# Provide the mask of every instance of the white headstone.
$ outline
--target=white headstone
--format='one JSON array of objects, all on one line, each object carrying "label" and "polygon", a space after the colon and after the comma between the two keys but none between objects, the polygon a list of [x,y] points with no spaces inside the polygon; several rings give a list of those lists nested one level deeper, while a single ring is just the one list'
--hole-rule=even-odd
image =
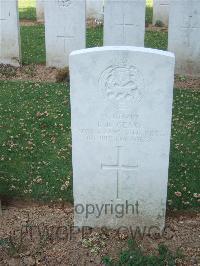
[{"label": "white headstone", "polygon": [[14,66],[19,66],[21,60],[20,43],[19,22],[17,1],[15,0],[0,0],[0,63],[13,65]]},{"label": "white headstone", "polygon": [[103,18],[103,0],[86,0],[87,10],[87,18],[92,19],[102,20]]},{"label": "white headstone", "polygon": [[169,16],[169,12],[170,0],[153,0],[153,24],[155,25],[157,21],[161,21],[162,22],[167,26],[168,24]]},{"label": "white headstone", "polygon": [[145,10],[146,0],[123,0],[125,1],[117,0],[106,0],[104,4],[104,45],[127,45],[140,46],[144,46],[145,22]]},{"label": "white headstone", "polygon": [[44,0],[36,0],[36,13],[37,21],[42,22],[44,21]]},{"label": "white headstone", "polygon": [[125,47],[107,47],[87,49],[73,52],[70,56],[72,136],[73,182],[75,209],[75,226],[104,226],[115,228],[122,226],[156,226],[163,228],[165,220],[168,174],[173,90],[174,68],[174,54],[149,48]]},{"label": "white headstone", "polygon": [[54,67],[62,68],[68,66],[68,58],[70,53],[74,50],[85,48],[86,22],[85,8],[86,10],[85,0],[52,0],[50,1],[45,1],[45,29],[46,51],[46,60],[47,66]]},{"label": "white headstone", "polygon": [[172,1],[170,5],[170,18],[169,22],[168,45],[168,50],[174,52],[176,56],[176,73],[183,75],[190,75],[200,77],[200,0],[182,0],[180,1]]}]

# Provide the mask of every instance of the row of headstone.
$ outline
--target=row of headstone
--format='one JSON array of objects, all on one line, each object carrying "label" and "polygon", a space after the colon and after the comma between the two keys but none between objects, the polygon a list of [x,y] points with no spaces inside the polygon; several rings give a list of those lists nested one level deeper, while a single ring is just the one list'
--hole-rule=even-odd
[{"label": "row of headstone", "polygon": [[[101,20],[103,19],[103,0],[86,0],[86,15],[88,19],[92,19]],[[45,15],[44,14],[44,1],[46,0],[36,0],[36,13],[37,21],[39,22],[43,22],[44,20]],[[69,1],[67,0],[62,0],[61,2],[65,3]]]},{"label": "row of headstone", "polygon": [[[164,25],[168,25],[169,11],[169,1],[171,0],[154,0],[153,3],[153,23],[155,26],[156,22],[160,21],[164,23]],[[90,18],[99,20],[103,19],[104,7],[104,1],[102,0],[86,0],[87,7],[86,8],[86,14],[87,18]],[[42,22],[40,21],[44,21],[44,0],[36,0],[36,11],[37,21]],[[66,2],[66,0],[65,1],[62,2]]]},{"label": "row of headstone", "polygon": [[[170,0],[153,0],[153,22],[154,26],[158,21],[161,21],[164,25],[168,25],[169,13],[169,4]],[[90,18],[99,20],[103,19],[104,1],[102,0],[86,0],[87,5],[86,12],[87,18]],[[36,11],[37,19],[40,23],[40,21],[44,21],[44,0],[36,0]]]},{"label": "row of headstone", "polygon": [[[169,13],[169,4],[170,0],[153,0],[153,22],[154,26],[158,21],[161,21],[164,25],[168,25]],[[104,1],[102,0],[86,0],[86,14],[87,18],[101,20],[103,19],[104,7]],[[40,21],[44,21],[44,0],[36,0],[36,11],[37,21],[42,22]],[[67,0],[65,0],[61,2],[67,2]],[[117,1],[119,0],[114,0]]]},{"label": "row of headstone", "polygon": [[[169,13],[169,1],[171,0],[153,0],[153,22],[154,26],[158,21],[161,21],[164,25],[168,25]],[[101,20],[103,19],[104,7],[104,1],[102,0],[86,0],[86,14],[87,18]],[[36,11],[37,21],[40,21],[38,22],[44,21],[44,0],[36,0]],[[67,2],[67,0],[65,0],[61,2]]]},{"label": "row of headstone", "polygon": [[[63,67],[68,66],[68,60],[70,52],[78,49],[85,48],[86,25],[85,20],[86,15],[85,8],[85,1],[69,0],[57,0],[55,1],[45,1],[45,14],[46,18],[45,25],[46,57],[47,66]],[[200,76],[200,44],[199,40],[200,30],[200,0],[171,0],[170,7],[170,11],[168,45],[168,50],[176,53],[176,74],[187,74]],[[144,46],[145,17],[145,0],[129,0],[125,1],[115,0],[107,0],[104,7],[105,11],[104,18],[104,45],[125,45]],[[10,1],[0,0],[1,7],[0,22],[0,31],[1,35],[0,44],[0,63],[9,64],[16,66],[20,65],[20,52],[19,20],[16,0]]]},{"label": "row of headstone", "polygon": [[[68,65],[68,59],[70,52],[81,48],[85,48],[85,14],[84,1],[70,1],[66,4],[57,2],[48,2],[46,11],[46,39],[47,65],[50,66],[62,67]],[[169,41],[168,50],[176,53],[176,73],[181,74],[200,75],[200,43],[198,38],[200,30],[200,1],[196,0],[184,0],[182,1],[176,0],[171,2],[170,7]],[[119,0],[111,1],[107,0],[104,4],[104,46],[121,45],[144,46],[145,22],[145,0],[128,0],[124,2]],[[56,13],[59,19],[54,18]]]},{"label": "row of headstone", "polygon": [[[164,25],[168,26],[169,14],[169,4],[170,0],[153,0],[153,22],[154,26],[158,21],[161,21]],[[98,19],[96,20],[101,20],[103,19],[104,1],[102,0],[86,0],[87,6],[86,10],[86,14],[87,18]],[[36,9],[37,21],[42,22],[40,21],[44,21],[44,0],[36,0]]]},{"label": "row of headstone", "polygon": [[[70,53],[74,50],[85,48],[85,37],[86,33],[85,16],[85,1],[69,1],[65,2],[53,1],[49,1],[45,3],[45,5],[46,52],[47,56],[46,58],[47,66],[60,67],[68,66],[68,58]],[[146,5],[145,0],[136,1],[128,0],[124,2],[120,0],[113,1],[106,1],[104,7],[104,45],[125,45],[144,46],[145,22],[145,7]],[[56,19],[54,18],[56,13]]]}]

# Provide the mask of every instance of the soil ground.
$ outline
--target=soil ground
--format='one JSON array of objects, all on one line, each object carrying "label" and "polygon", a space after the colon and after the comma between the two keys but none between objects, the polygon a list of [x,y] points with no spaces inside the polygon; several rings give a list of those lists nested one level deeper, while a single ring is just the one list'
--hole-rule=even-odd
[{"label": "soil ground", "polygon": [[[121,250],[127,248],[127,240],[136,233],[135,231],[126,230],[122,231],[94,229],[94,230],[85,229],[81,231],[73,227],[73,207],[68,204],[46,205],[42,205],[31,203],[14,202],[4,207],[3,214],[0,218],[0,265],[10,265],[8,266],[26,265],[101,265],[102,257],[109,254],[113,258],[117,258]],[[175,251],[179,248],[184,257],[177,261],[177,265],[200,265],[200,213],[168,213],[166,220],[166,232],[162,236],[158,234],[156,230],[152,229],[151,232],[142,237],[138,234],[136,234],[136,239],[139,246],[148,254],[154,253],[159,244],[163,243],[168,246],[170,250]],[[6,246],[9,238],[12,245]]]},{"label": "soil ground", "polygon": [[[27,80],[35,82],[56,82],[56,78],[59,74],[59,70],[55,68],[49,68],[44,65],[29,65],[23,66],[16,68],[14,68],[14,72],[15,74],[11,76],[8,72],[10,70],[6,71],[5,72],[5,66],[1,65],[0,66],[0,80],[18,80],[25,81]],[[186,77],[175,76],[175,83],[174,87],[176,88],[189,89],[200,89],[200,78]],[[2,72],[2,68],[3,66],[4,70]],[[4,73],[6,72],[6,76]]]}]

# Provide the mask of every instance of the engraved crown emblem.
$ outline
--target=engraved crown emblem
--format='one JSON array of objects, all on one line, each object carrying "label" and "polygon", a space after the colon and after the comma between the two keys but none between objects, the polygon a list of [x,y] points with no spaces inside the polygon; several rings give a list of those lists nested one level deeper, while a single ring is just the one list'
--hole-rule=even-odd
[{"label": "engraved crown emblem", "polygon": [[60,7],[67,7],[71,4],[71,0],[58,0],[58,3]]},{"label": "engraved crown emblem", "polygon": [[142,96],[142,92],[144,85],[143,79],[141,74],[135,66],[111,66],[102,72],[99,81],[100,86],[103,91],[104,95],[110,100],[113,101],[117,101],[123,103],[123,102],[138,101],[140,100]]}]

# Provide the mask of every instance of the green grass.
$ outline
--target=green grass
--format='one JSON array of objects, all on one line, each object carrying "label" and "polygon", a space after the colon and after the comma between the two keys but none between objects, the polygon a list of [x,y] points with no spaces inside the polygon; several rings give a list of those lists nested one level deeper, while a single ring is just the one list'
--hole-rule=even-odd
[{"label": "green grass", "polygon": [[[0,158],[1,165],[0,174],[0,194],[5,194],[8,196],[28,197],[38,200],[57,200],[61,198],[65,200],[72,200],[72,195],[71,184],[72,178],[71,155],[70,111],[69,98],[69,87],[63,84],[0,81],[0,95],[1,99],[0,112],[1,129],[0,142],[1,155]],[[200,148],[199,144],[200,140],[200,125],[199,121],[200,113],[200,91],[186,90],[175,89],[174,106],[170,164],[168,198],[171,208],[184,209],[198,207],[198,202],[195,193],[199,193],[200,189],[199,175],[200,171]],[[181,192],[182,196],[176,196],[177,192]]]},{"label": "green grass", "polygon": [[[45,64],[46,59],[45,52],[45,30],[43,25],[38,25],[36,26],[21,26],[21,36],[22,56],[22,60],[23,64]],[[167,32],[158,32],[146,31],[145,38],[145,46],[148,47],[165,50],[167,49]],[[86,37],[87,41],[87,47],[103,46],[103,27],[100,27],[88,29]]]},{"label": "green grass", "polygon": [[92,28],[87,29],[86,40],[86,47],[89,48],[94,47],[103,46],[103,28],[102,26],[98,26],[100,27]]},{"label": "green grass", "polygon": [[22,21],[22,19],[29,20],[36,20],[36,8],[35,10],[36,4],[36,0],[19,0],[18,9],[19,7],[19,17]]},{"label": "green grass", "polygon": [[168,36],[167,32],[151,31],[146,31],[145,38],[145,47],[158,49],[163,50],[167,50]]},{"label": "green grass", "polygon": [[153,16],[153,0],[146,0],[146,19],[145,17],[146,24],[152,24]]},{"label": "green grass", "polygon": [[120,266],[124,265],[131,266],[167,266],[165,265],[173,266],[177,265],[176,260],[182,257],[182,253],[178,250],[174,253],[171,252],[166,246],[161,244],[158,246],[157,255],[146,255],[142,250],[133,240],[129,240],[128,244],[128,248],[124,250],[120,253],[118,261],[114,260],[110,257],[108,256],[103,258],[103,263],[107,266]]},{"label": "green grass", "polygon": [[18,196],[42,200],[57,200],[61,198],[68,200],[72,200],[71,183],[72,172],[71,161],[71,149],[70,116],[68,87],[61,84],[53,84],[22,82],[0,82],[0,93],[1,97],[0,114],[0,126],[1,130],[0,141],[1,150],[0,161],[1,165],[0,172],[0,194],[4,194],[10,197],[14,196]]},{"label": "green grass", "polygon": [[[200,207],[200,198],[199,200],[195,197],[195,193],[200,193],[200,118],[200,91],[182,90],[175,90],[174,101],[172,134],[171,149],[170,163],[169,176],[169,184],[168,197],[170,201],[171,206],[177,209],[184,209],[190,207]],[[176,192],[181,192],[181,196],[176,196]]]},{"label": "green grass", "polygon": [[21,38],[22,58],[22,63],[25,64],[45,64],[46,59],[45,50],[45,33],[44,26],[42,25],[39,25],[35,26],[21,26],[20,30],[21,32]]}]

